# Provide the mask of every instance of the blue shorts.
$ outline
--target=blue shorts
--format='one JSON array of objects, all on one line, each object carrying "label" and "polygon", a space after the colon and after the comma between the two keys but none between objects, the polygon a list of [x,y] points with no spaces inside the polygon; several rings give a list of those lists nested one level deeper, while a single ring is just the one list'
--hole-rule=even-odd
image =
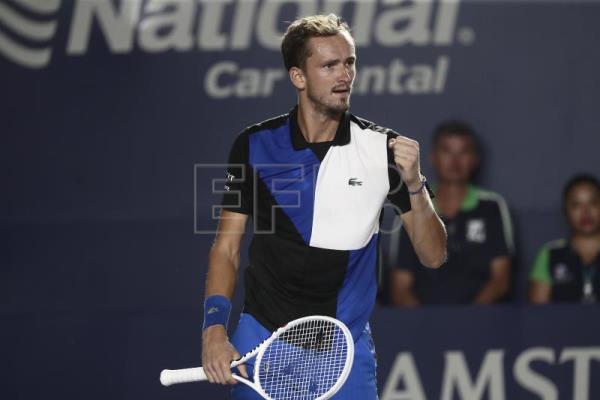
[{"label": "blue shorts", "polygon": [[[355,352],[353,364],[350,374],[343,386],[332,399],[337,400],[352,400],[356,399],[367,400],[378,400],[377,392],[376,371],[376,353],[368,324],[365,329],[355,343]],[[252,350],[259,344],[270,336],[271,332],[265,328],[249,314],[242,313],[237,329],[230,340],[239,353],[243,355]],[[251,388],[244,384],[239,383],[231,388],[231,396],[232,400],[262,400],[261,396]],[[248,373],[251,377],[254,365],[254,357],[246,363]]]}]

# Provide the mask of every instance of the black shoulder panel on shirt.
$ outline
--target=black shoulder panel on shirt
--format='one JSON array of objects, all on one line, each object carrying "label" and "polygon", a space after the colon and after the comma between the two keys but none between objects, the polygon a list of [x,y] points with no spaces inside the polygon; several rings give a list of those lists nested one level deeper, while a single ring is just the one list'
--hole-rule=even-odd
[{"label": "black shoulder panel on shirt", "polygon": [[227,171],[227,181],[221,202],[223,209],[244,214],[251,215],[252,213],[253,190],[254,186],[253,181],[253,173],[248,161],[248,136],[243,130],[235,139],[232,145],[229,153]]},{"label": "black shoulder panel on shirt", "polygon": [[266,120],[253,125],[249,126],[244,129],[244,132],[250,134],[268,129],[275,129],[286,123],[289,117],[289,112]]},{"label": "black shoulder panel on shirt", "polygon": [[228,161],[227,176],[234,179],[226,184],[227,190],[223,195],[222,203],[223,209],[249,215],[253,215],[254,207],[253,203],[255,199],[254,171],[249,162],[249,135],[258,132],[269,129],[275,129],[286,123],[289,114],[284,114],[247,127],[236,136],[230,150]]},{"label": "black shoulder panel on shirt", "polygon": [[362,118],[352,115],[352,120],[357,124],[363,129],[368,129],[379,133],[386,134],[390,138],[400,135],[392,129],[375,124],[375,123]]}]

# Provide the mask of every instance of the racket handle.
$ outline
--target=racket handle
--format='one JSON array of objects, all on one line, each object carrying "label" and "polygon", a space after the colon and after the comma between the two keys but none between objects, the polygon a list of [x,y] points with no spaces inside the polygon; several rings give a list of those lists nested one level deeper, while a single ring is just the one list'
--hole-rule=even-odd
[{"label": "racket handle", "polygon": [[208,379],[202,367],[198,367],[196,368],[191,368],[174,370],[170,370],[166,369],[161,372],[160,377],[160,381],[163,386],[169,386],[173,384],[185,383],[199,381],[204,381]]}]

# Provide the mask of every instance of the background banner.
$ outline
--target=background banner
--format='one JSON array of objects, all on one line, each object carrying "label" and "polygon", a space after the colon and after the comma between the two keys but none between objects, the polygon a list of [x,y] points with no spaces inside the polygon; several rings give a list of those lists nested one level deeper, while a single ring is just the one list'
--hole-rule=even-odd
[{"label": "background banner", "polygon": [[[598,339],[600,320],[596,307],[556,306],[542,307],[433,307],[420,310],[377,309],[371,322],[378,358],[378,378],[381,400],[473,400],[477,399],[506,400],[562,399],[589,400],[600,398],[600,347]],[[161,387],[158,377],[162,369],[193,367],[199,365],[202,310],[198,307],[178,310],[128,311],[93,310],[88,312],[60,311],[4,315],[0,338],[9,348],[3,359],[3,399],[65,398],[108,399],[227,399],[227,389],[223,386],[199,383]]]}]

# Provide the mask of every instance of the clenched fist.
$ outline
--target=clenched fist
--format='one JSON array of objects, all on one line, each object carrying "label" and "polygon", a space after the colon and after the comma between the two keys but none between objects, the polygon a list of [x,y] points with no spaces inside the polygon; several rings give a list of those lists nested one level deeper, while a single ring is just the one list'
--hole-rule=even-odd
[{"label": "clenched fist", "polygon": [[420,162],[420,151],[418,142],[403,136],[398,136],[389,140],[388,147],[394,152],[394,160],[400,171],[402,180],[407,185],[409,192],[417,191],[421,185]]}]

